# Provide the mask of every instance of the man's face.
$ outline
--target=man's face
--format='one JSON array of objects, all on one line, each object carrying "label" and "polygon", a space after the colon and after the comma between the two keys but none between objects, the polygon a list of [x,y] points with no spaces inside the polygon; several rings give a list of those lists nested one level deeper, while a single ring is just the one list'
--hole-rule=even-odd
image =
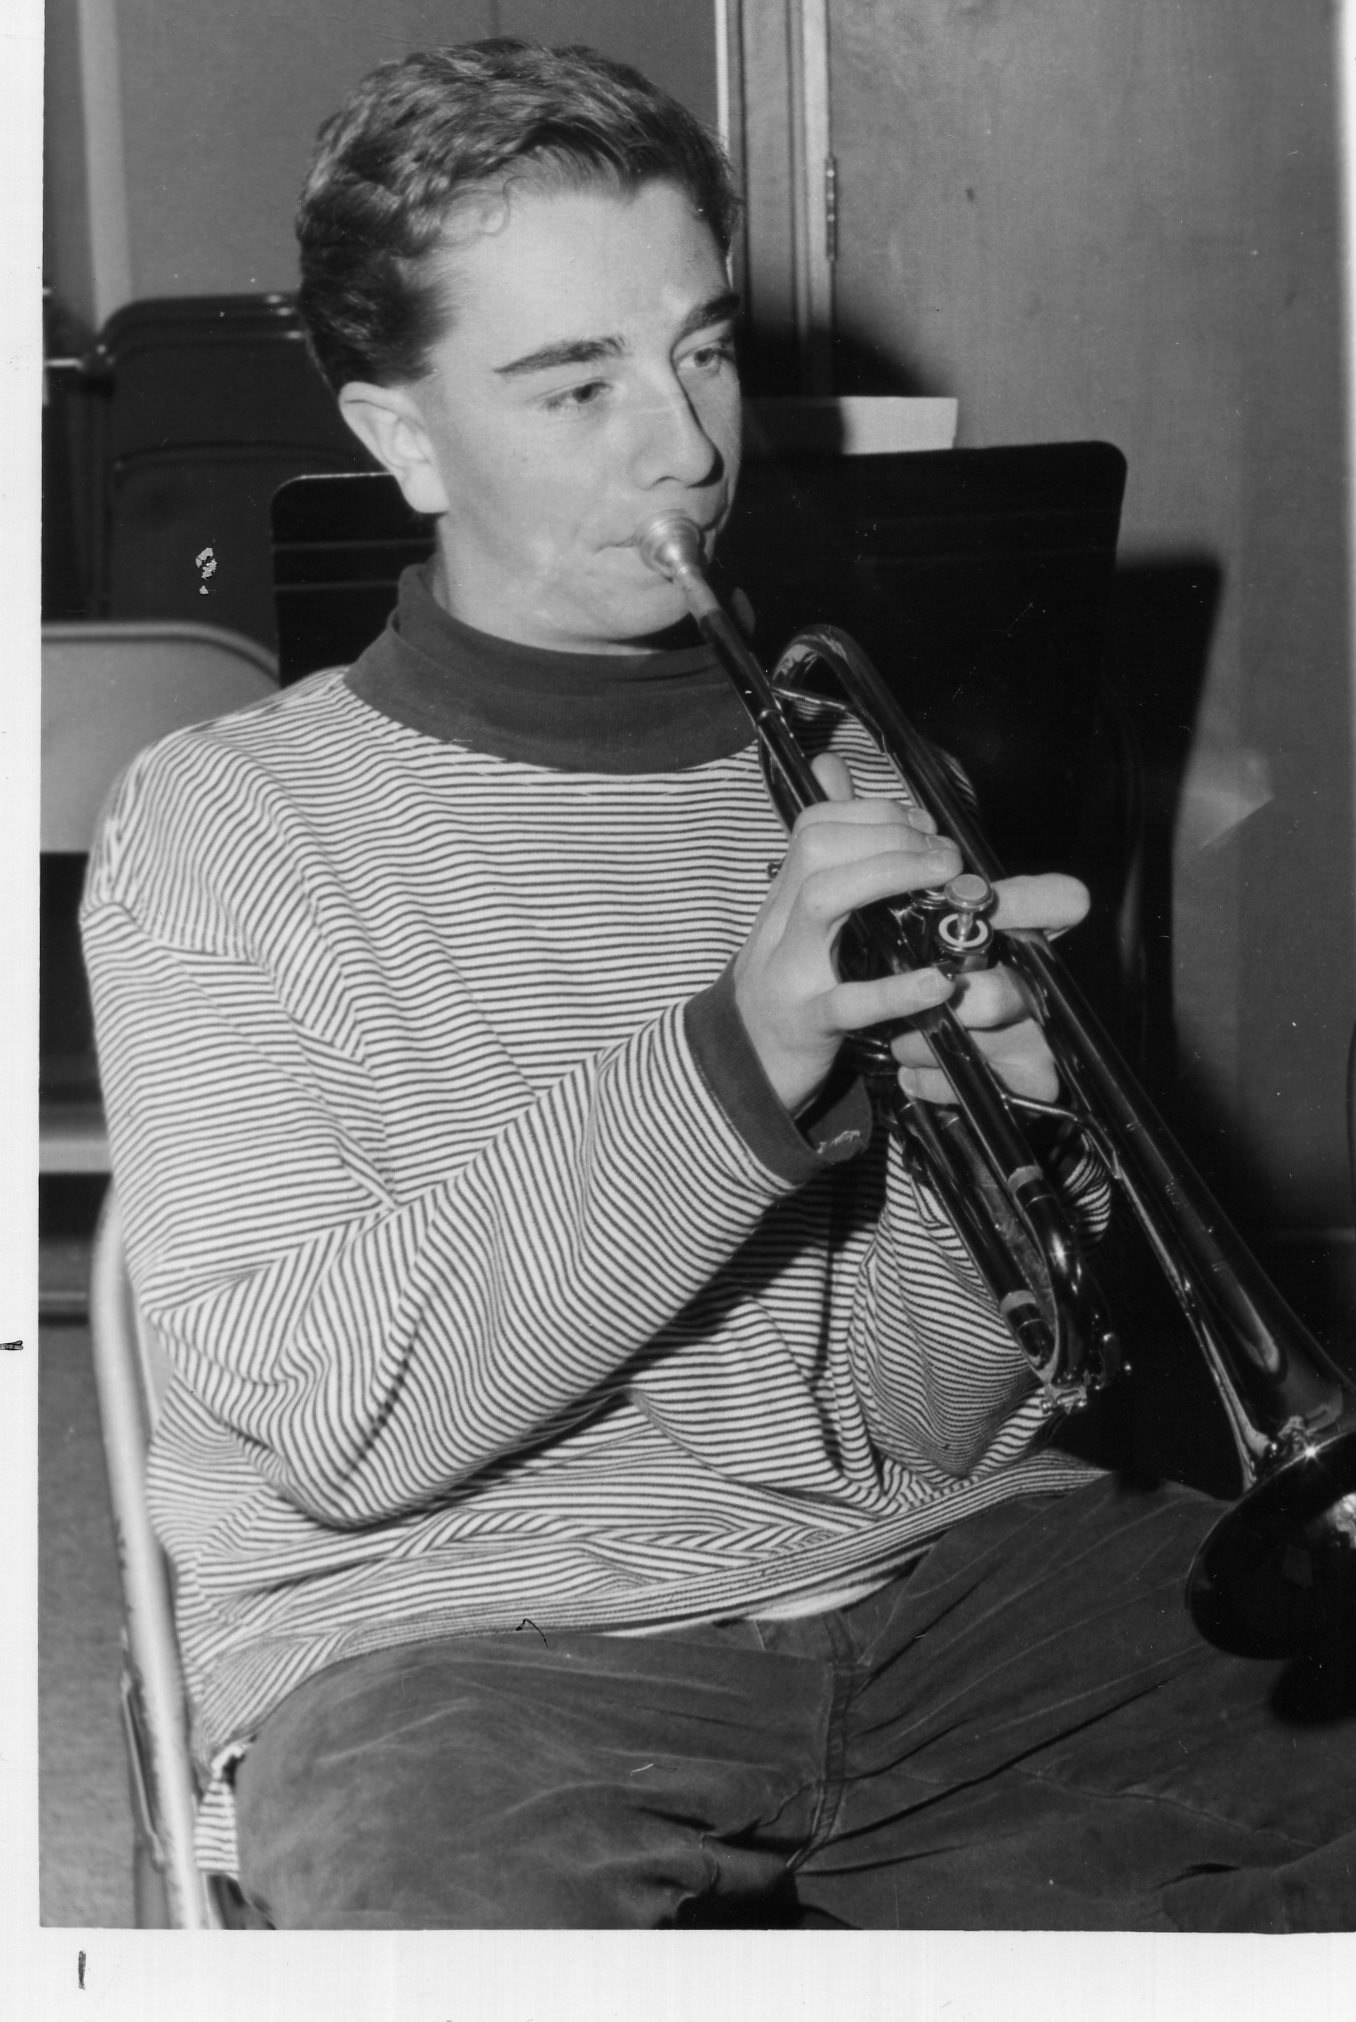
[{"label": "man's face", "polygon": [[478,629],[532,645],[574,651],[621,651],[678,620],[686,609],[678,591],[639,560],[633,537],[657,512],[680,509],[713,535],[729,512],[738,466],[741,409],[732,342],[734,300],[715,239],[676,186],[656,182],[629,196],[598,190],[558,193],[519,191],[445,255],[452,324],[431,353],[431,373],[405,390],[419,417],[427,457],[423,480],[443,502],[438,527],[442,595],[452,613]]}]

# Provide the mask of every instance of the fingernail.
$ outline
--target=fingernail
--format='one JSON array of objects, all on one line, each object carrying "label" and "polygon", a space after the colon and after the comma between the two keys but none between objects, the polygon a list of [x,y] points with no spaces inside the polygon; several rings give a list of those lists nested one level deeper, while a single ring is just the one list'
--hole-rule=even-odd
[{"label": "fingernail", "polygon": [[906,819],[909,825],[918,830],[934,834],[936,830],[936,820],[927,810],[920,808],[909,808],[906,813]]}]

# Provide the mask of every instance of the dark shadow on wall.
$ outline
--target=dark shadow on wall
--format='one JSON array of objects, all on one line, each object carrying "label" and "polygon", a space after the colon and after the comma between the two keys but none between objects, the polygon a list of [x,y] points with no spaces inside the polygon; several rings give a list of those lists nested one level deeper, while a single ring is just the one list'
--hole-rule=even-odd
[{"label": "dark shadow on wall", "polygon": [[[1240,1136],[1238,1120],[1181,1081],[1173,1011],[1173,847],[1223,587],[1220,561],[1205,552],[1141,556],[1118,566],[1109,597],[1100,733],[1117,748],[1111,764],[1093,762],[1092,779],[1132,778],[1138,802],[1130,826],[1137,840],[1129,854],[1114,847],[1122,813],[1111,808],[1109,847],[1098,831],[1109,824],[1101,786],[1092,792],[1079,869],[1093,885],[1097,904],[1119,916],[1127,1014],[1120,1041],[1172,1132],[1242,1236],[1244,1244],[1321,1344],[1345,1361],[1355,1307],[1349,1259],[1323,1244],[1277,1247],[1258,1224],[1255,1203],[1265,1195],[1261,1166]],[[1223,1412],[1199,1350],[1139,1236],[1129,1234],[1109,1244],[1102,1265],[1115,1308],[1122,1315],[1133,1367],[1129,1378],[1100,1401],[1087,1424],[1073,1428],[1069,1442],[1101,1459],[1153,1477],[1178,1479],[1226,1498],[1239,1492],[1239,1467]],[[1103,998],[1115,977],[1104,970],[1093,992]],[[1105,865],[1105,882],[1097,889],[1098,864]]]},{"label": "dark shadow on wall", "polygon": [[[1185,1087],[1176,1048],[1173,1011],[1173,838],[1182,808],[1185,775],[1195,736],[1205,670],[1224,585],[1220,564],[1209,554],[1188,554],[1142,557],[1118,567],[1109,604],[1106,673],[1108,689],[1138,748],[1143,797],[1143,836],[1139,891],[1126,894],[1140,918],[1138,996],[1143,1015],[1142,1065],[1146,1080],[1221,1202],[1252,1242],[1268,1240],[1256,1204],[1267,1197],[1266,1175],[1240,1135],[1239,1122],[1198,1087]],[[1340,1273],[1297,1251],[1293,1258],[1268,1259],[1268,1267],[1285,1271],[1287,1292],[1319,1334],[1356,1320],[1350,1293],[1340,1288]],[[1341,1089],[1333,1088],[1333,1103],[1341,1103]]]},{"label": "dark shadow on wall", "polygon": [[[940,382],[906,352],[899,338],[893,336],[889,345],[848,329],[835,330],[828,348],[831,382],[836,396],[946,397],[956,389]],[[805,393],[805,352],[795,330],[770,328],[751,323],[740,333],[740,377],[746,397],[783,397]]]},{"label": "dark shadow on wall", "polygon": [[[1176,1074],[1172,965],[1173,905],[1173,843],[1224,581],[1219,561],[1209,554],[1185,552],[1138,558],[1117,564],[1108,599],[1098,732],[1109,747],[1107,769],[1123,782],[1128,801],[1118,813],[1125,844],[1120,853],[1124,882],[1096,890],[1096,899],[1120,921],[1127,984],[1137,1026],[1124,1034],[1133,1061],[1156,1091],[1171,1088]],[[1090,797],[1085,817],[1090,826],[1088,860],[1098,861],[1097,832],[1109,812]],[[1103,840],[1099,852],[1109,871],[1116,867]]]},{"label": "dark shadow on wall", "polygon": [[889,348],[860,332],[846,329],[835,332],[832,350],[835,391],[844,396],[896,396],[923,397],[953,394],[955,387],[942,384],[893,339]]},{"label": "dark shadow on wall", "polygon": [[[1089,768],[1077,869],[1093,890],[1095,930],[1073,937],[1070,960],[1123,1053],[1172,1131],[1190,1151],[1200,1135],[1199,1122],[1172,1100],[1177,1081],[1172,976],[1173,842],[1224,582],[1218,559],[1204,552],[1182,552],[1139,557],[1117,565],[1108,598],[1096,737]],[[1173,1295],[1127,1212],[1121,1210],[1102,1248],[1097,1265],[1122,1331],[1130,1366],[1127,1376],[1099,1399],[1087,1419],[1071,1424],[1061,1442],[1145,1478],[1177,1479],[1222,1497],[1236,1493],[1239,1477],[1233,1445],[1212,1381]]]}]

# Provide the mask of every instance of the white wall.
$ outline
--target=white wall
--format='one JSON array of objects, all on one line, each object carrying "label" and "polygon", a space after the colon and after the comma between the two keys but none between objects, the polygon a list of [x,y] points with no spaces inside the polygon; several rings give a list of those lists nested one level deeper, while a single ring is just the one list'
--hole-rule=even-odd
[{"label": "white wall", "polygon": [[[833,0],[830,23],[841,228],[837,310],[855,341],[902,365],[918,389],[958,395],[963,444],[1105,437],[1129,457],[1123,552],[1218,571],[1220,596],[1175,839],[1173,976],[1183,1095],[1216,1135],[1259,1215],[1274,1224],[1351,1222],[1342,1080],[1356,997],[1353,890],[1352,704],[1343,535],[1345,510],[1334,22],[1332,0],[909,0]],[[1168,638],[1137,640],[1136,679],[1162,724],[1193,701],[1168,679]]]},{"label": "white wall", "polygon": [[[503,33],[556,42],[583,41],[639,66],[714,123],[716,102],[713,10],[646,0],[293,0],[285,7],[272,0],[49,0],[48,279],[86,328],[97,327],[122,300],[164,295],[289,289],[296,278],[291,216],[317,126],[374,63],[419,47]],[[97,256],[121,228],[127,249],[120,270]],[[120,126],[120,152],[110,144]]]}]

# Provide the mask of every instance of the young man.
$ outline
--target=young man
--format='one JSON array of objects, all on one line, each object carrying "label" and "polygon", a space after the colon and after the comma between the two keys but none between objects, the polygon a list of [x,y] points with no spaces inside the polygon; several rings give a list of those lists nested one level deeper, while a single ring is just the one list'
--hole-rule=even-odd
[{"label": "young man", "polygon": [[[118,1175],[136,1284],[175,1366],[151,1468],[157,1521],[170,1552],[205,1769],[204,1850],[276,1925],[648,1927],[681,1922],[1328,1929],[1347,1920],[1356,1805],[1351,1729],[1281,1731],[1264,1709],[1272,1672],[1206,1650],[1180,1605],[1184,1571],[1215,1510],[1184,1491],[1132,1495],[1051,1448],[1035,1383],[945,1217],[876,1131],[841,1056],[846,1033],[953,998],[1013,1086],[1053,1093],[1046,1046],[1001,968],[954,988],[933,972],[845,984],[833,961],[844,918],[869,900],[945,881],[960,865],[853,727],[806,725],[830,799],[784,833],[769,806],[747,717],[636,540],[658,512],[682,511],[714,546],[737,482],[740,417],[726,251],[735,204],[720,151],[671,100],[602,58],[495,41],[385,65],[326,127],[300,212],[304,314],[348,419],[438,531],[436,562],[404,580],[393,625],[356,664],[152,750],[124,781],[91,872],[85,924]],[[1046,877],[1004,887],[1001,922],[1058,928],[1081,916],[1081,888]],[[915,1036],[895,1041],[901,1074],[929,1099],[946,1095]]]}]

